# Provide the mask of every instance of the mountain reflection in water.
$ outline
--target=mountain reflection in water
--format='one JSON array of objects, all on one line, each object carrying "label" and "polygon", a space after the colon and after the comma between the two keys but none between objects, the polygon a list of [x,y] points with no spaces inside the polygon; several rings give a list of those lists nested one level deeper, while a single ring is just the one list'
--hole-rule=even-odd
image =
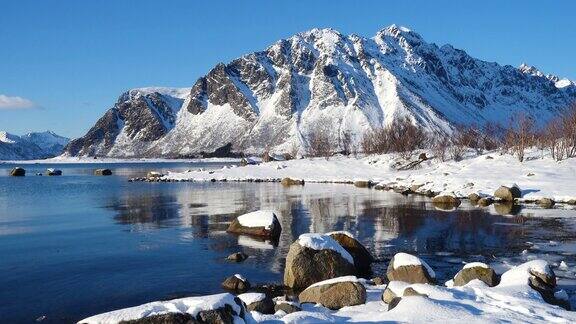
[{"label": "mountain reflection in water", "polygon": [[[344,230],[351,232],[379,259],[386,259],[398,251],[412,252],[420,254],[433,254],[437,252],[449,252],[460,255],[470,254],[486,255],[521,247],[521,238],[524,234],[525,216],[501,216],[482,209],[464,207],[451,211],[436,210],[424,197],[406,197],[393,193],[357,188],[347,185],[308,184],[302,187],[286,187],[273,183],[210,183],[191,185],[177,183],[161,185],[177,186],[179,190],[152,190],[133,196],[128,191],[107,204],[107,208],[116,211],[114,218],[119,224],[132,224],[133,230],[168,227],[190,228],[189,238],[209,237],[215,241],[215,246],[235,246],[249,254],[264,254],[273,271],[282,271],[281,265],[290,246],[302,233]],[[258,209],[271,209],[276,211],[283,229],[277,248],[273,247],[270,242],[225,233],[228,224],[237,216]],[[512,210],[510,206],[495,206],[495,211],[508,215]]]}]

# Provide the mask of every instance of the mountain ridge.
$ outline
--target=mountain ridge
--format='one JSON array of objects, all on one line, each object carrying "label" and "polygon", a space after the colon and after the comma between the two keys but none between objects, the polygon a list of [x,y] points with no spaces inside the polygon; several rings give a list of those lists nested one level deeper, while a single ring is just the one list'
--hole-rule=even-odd
[{"label": "mountain ridge", "polygon": [[42,159],[56,156],[62,153],[63,150],[70,140],[55,133],[49,130],[42,132],[30,132],[21,136],[11,134],[5,131],[0,131],[0,160],[23,160]]},{"label": "mountain ridge", "polygon": [[455,125],[492,122],[506,123],[515,114],[524,113],[541,125],[576,100],[576,85],[572,81],[543,73],[533,67],[523,64],[519,68],[476,59],[450,45],[439,46],[425,41],[419,34],[405,27],[392,25],[378,31],[374,37],[367,38],[353,34],[346,36],[333,29],[313,29],[276,42],[264,50],[246,54],[226,64],[220,63],[194,83],[191,88],[174,89],[164,88],[143,88],[130,90],[122,94],[117,102],[83,137],[73,140],[65,149],[66,156],[148,157],[178,157],[213,151],[231,142],[234,151],[256,153],[268,150],[283,152],[292,151],[297,146],[306,151],[311,134],[322,129],[335,147],[342,145],[343,138],[348,133],[357,144],[367,130],[387,125],[404,116],[431,132],[450,133]]}]

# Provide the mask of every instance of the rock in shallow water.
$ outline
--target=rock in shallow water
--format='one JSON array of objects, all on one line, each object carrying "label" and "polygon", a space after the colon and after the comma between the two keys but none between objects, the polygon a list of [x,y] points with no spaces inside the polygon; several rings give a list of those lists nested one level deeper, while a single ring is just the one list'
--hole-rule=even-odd
[{"label": "rock in shallow water", "polygon": [[26,170],[20,167],[16,167],[12,169],[10,173],[11,176],[25,176]]},{"label": "rock in shallow water", "polygon": [[[284,275],[284,284],[298,291],[306,288],[313,284],[324,280],[342,276],[354,275],[356,271],[353,259],[347,251],[328,235],[315,235],[314,238],[317,239],[318,246],[314,248],[301,245],[300,241],[306,235],[302,235],[299,239],[291,245],[286,260]],[[350,260],[343,256],[342,252],[345,253]],[[342,250],[340,251],[328,248],[330,247]]]},{"label": "rock in shallow water", "polygon": [[294,179],[286,177],[281,180],[281,184],[285,186],[300,185],[304,185],[304,180],[296,179]]},{"label": "rock in shallow water", "polygon": [[242,234],[261,237],[276,240],[279,238],[282,228],[275,213],[271,211],[260,210],[239,216],[228,226],[227,232],[231,233]]},{"label": "rock in shallow water", "polygon": [[234,275],[229,277],[225,279],[226,280],[222,283],[222,287],[225,289],[238,292],[244,292],[251,288],[250,282],[247,279],[242,276],[238,274]]},{"label": "rock in shallow water", "polygon": [[502,186],[497,189],[494,194],[494,197],[501,200],[506,201],[513,201],[518,198],[521,198],[521,192],[519,188],[515,185],[511,187]]},{"label": "rock in shallow water", "polygon": [[94,171],[94,175],[101,176],[107,176],[112,175],[112,171],[109,169],[97,169]]},{"label": "rock in shallow water", "polygon": [[237,252],[230,255],[226,258],[228,261],[241,262],[247,259],[248,257],[249,256],[242,252]]},{"label": "rock in shallow water", "polygon": [[353,257],[355,266],[358,274],[363,275],[369,275],[371,271],[371,265],[375,260],[368,250],[357,240],[349,233],[345,232],[334,232],[326,234],[335,240]]}]

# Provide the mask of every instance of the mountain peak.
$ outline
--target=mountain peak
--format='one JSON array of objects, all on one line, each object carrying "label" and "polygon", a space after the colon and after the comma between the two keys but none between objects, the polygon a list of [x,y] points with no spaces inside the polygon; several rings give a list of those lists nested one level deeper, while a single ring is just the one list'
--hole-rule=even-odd
[{"label": "mountain peak", "polygon": [[531,75],[541,77],[545,76],[544,75],[542,72],[535,67],[527,64],[526,63],[522,63],[518,68],[520,72]]},{"label": "mountain peak", "polygon": [[406,27],[393,24],[389,26],[378,31],[377,36],[389,36],[395,38],[400,38],[402,37],[409,40],[416,40],[423,41],[422,37],[417,33]]},{"label": "mountain peak", "polygon": [[[414,122],[428,131],[450,133],[455,125],[497,123],[512,117],[515,113],[524,112],[543,124],[576,99],[576,86],[566,80],[551,88],[551,78],[531,76],[543,74],[535,68],[524,64],[518,69],[482,61],[450,46],[439,47],[424,40],[419,34],[403,26],[391,25],[379,31],[374,38],[345,35],[331,28],[313,29],[276,42],[264,51],[247,54],[227,64],[220,64],[196,82],[185,99],[171,100],[169,95],[147,100],[128,100],[111,108],[85,136],[70,143],[65,153],[69,155],[175,157],[192,156],[201,152],[212,152],[219,148],[231,146],[235,152],[258,153],[265,149],[284,152],[297,148],[306,151],[317,126],[329,125],[327,132],[332,145],[339,146],[345,134],[353,134],[356,146],[366,132],[379,127],[392,125],[399,116],[410,116]],[[167,109],[167,105],[176,108],[183,107],[187,109]],[[140,92],[153,91],[141,87]]]}]

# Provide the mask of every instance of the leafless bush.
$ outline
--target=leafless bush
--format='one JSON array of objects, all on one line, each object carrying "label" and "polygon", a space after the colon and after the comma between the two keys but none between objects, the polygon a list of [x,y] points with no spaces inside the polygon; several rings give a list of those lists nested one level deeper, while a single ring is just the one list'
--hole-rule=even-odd
[{"label": "leafless bush", "polygon": [[449,140],[445,135],[439,134],[440,135],[436,135],[433,141],[431,141],[431,148],[435,158],[439,159],[443,162],[447,160],[448,154],[448,150],[450,146],[450,144]]},{"label": "leafless bush", "polygon": [[539,141],[540,145],[543,149],[546,148],[550,151],[552,158],[559,161],[567,158],[576,157],[576,104],[574,104],[564,112],[561,116],[552,120],[548,123],[540,134]]},{"label": "leafless bush", "polygon": [[320,120],[316,123],[316,127],[309,132],[309,155],[313,157],[325,157],[327,160],[332,153],[333,153],[333,149],[331,144],[330,137],[329,126],[326,120]]},{"label": "leafless bush", "polygon": [[402,157],[407,159],[411,157],[416,150],[424,147],[429,141],[428,135],[419,127],[413,124],[407,116],[398,120],[390,125],[383,128],[373,130],[365,134],[362,143],[362,148],[365,153],[377,153],[379,154],[392,152],[399,153]]},{"label": "leafless bush", "polygon": [[353,153],[355,153],[356,150],[354,146],[352,133],[348,130],[346,130],[342,135],[340,141],[341,139],[341,144],[343,152],[345,155],[349,155]]},{"label": "leafless bush", "polygon": [[519,114],[511,119],[511,127],[507,129],[504,140],[504,144],[503,148],[506,152],[510,152],[516,155],[519,161],[523,163],[525,151],[527,148],[536,144],[536,134],[533,120],[523,114]]}]

